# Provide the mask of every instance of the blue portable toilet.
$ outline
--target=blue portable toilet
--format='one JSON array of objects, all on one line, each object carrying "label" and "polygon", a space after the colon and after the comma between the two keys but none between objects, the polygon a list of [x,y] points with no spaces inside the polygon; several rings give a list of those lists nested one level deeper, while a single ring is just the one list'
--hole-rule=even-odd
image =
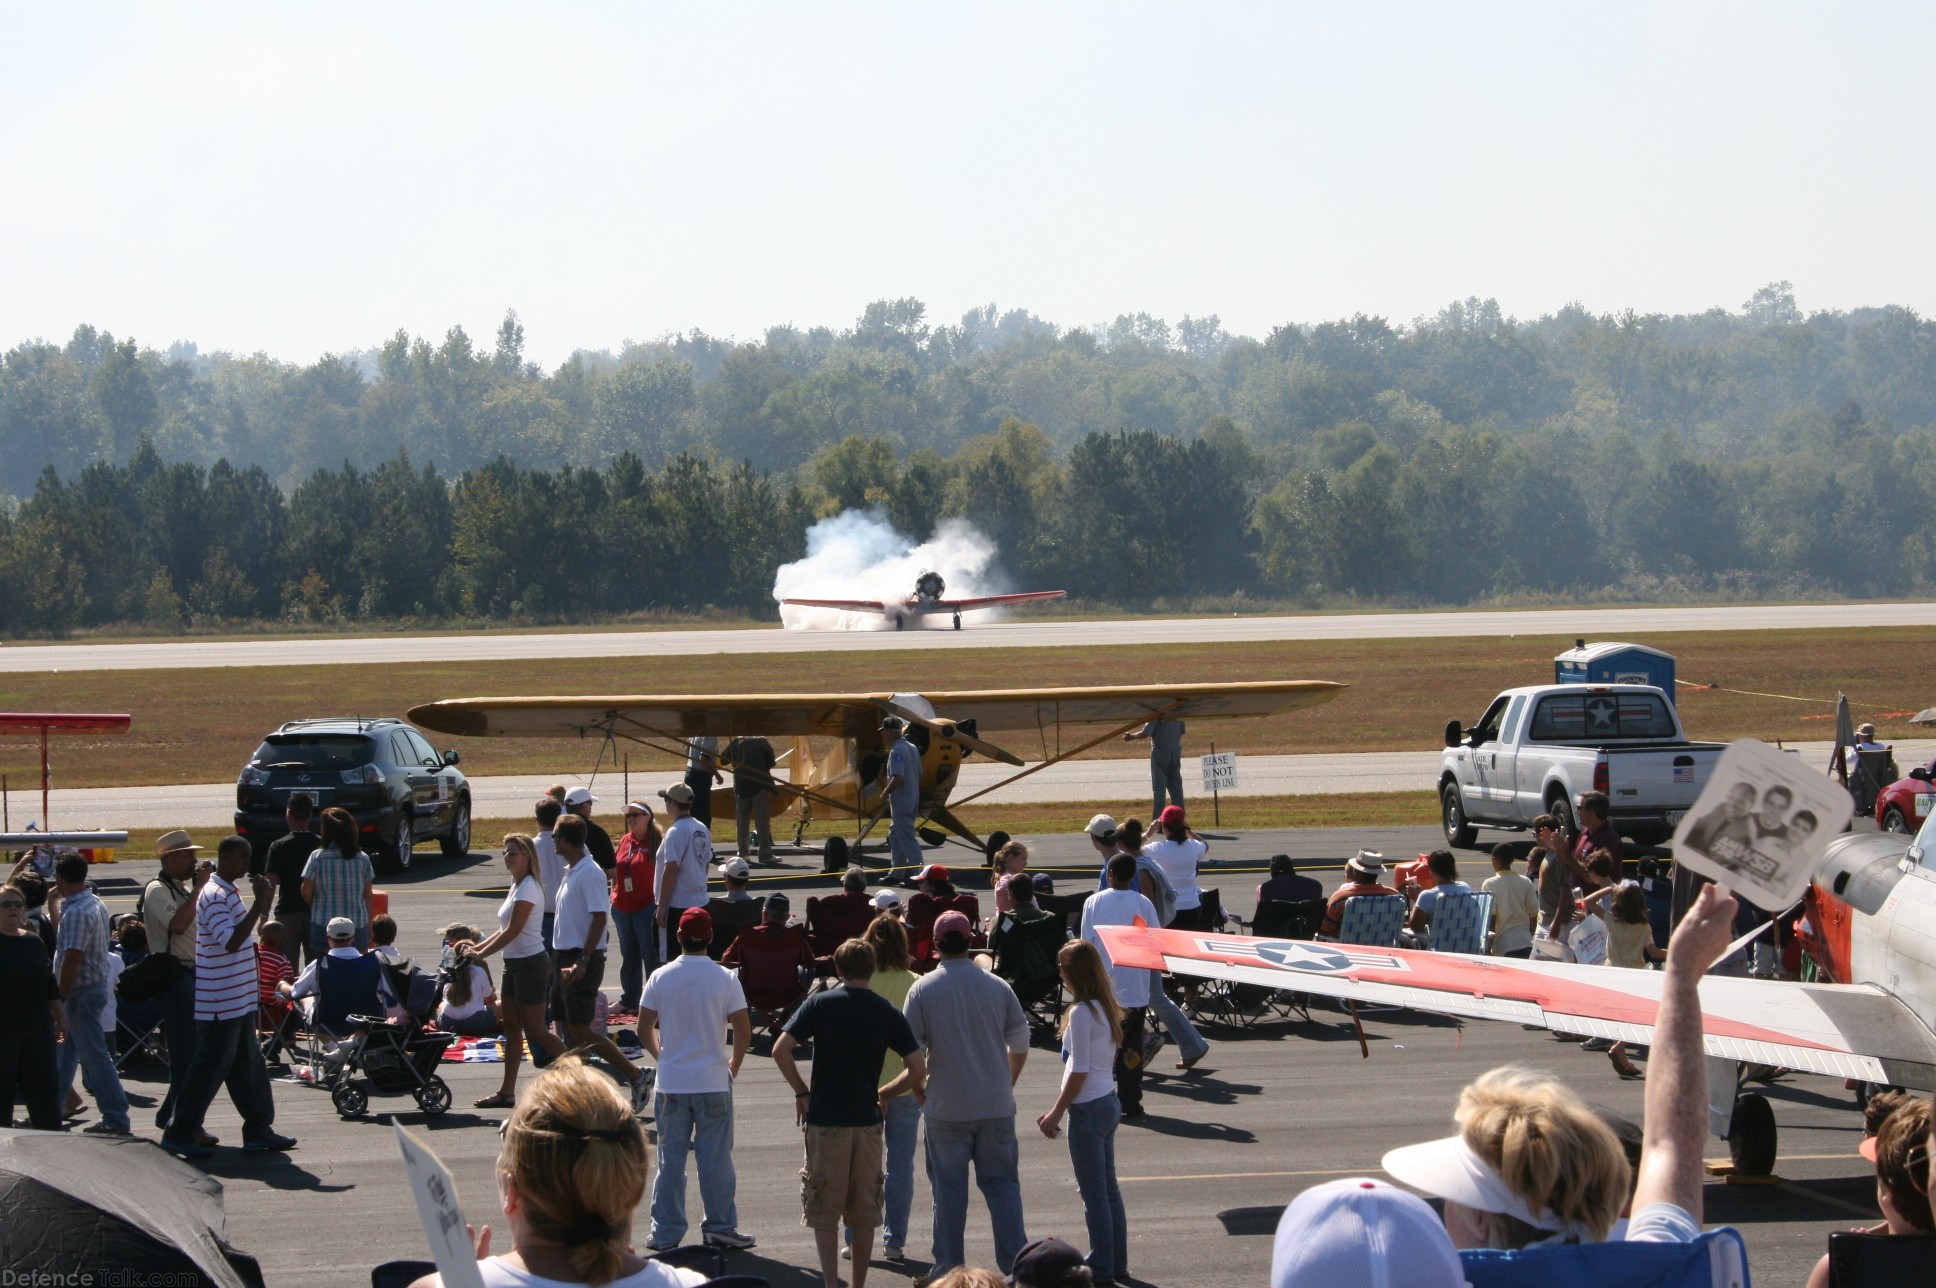
[{"label": "blue portable toilet", "polygon": [[1589,643],[1580,638],[1574,647],[1555,656],[1555,683],[1607,684],[1612,683],[1653,685],[1664,691],[1671,703],[1675,702],[1675,658],[1665,652],[1646,646],[1622,642]]}]

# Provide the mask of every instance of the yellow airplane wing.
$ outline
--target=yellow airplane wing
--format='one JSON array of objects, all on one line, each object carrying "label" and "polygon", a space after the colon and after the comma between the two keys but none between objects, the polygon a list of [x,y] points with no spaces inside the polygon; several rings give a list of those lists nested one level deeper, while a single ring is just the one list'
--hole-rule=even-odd
[{"label": "yellow airplane wing", "polygon": [[444,734],[467,737],[569,737],[612,732],[619,736],[647,731],[675,737],[756,735],[854,737],[876,730],[884,712],[901,708],[911,695],[927,701],[939,721],[975,721],[980,730],[1038,729],[1064,724],[1120,724],[1159,713],[1185,719],[1264,716],[1328,703],[1346,686],[1326,681],[1258,681],[1206,684],[1080,687],[897,694],[629,695],[564,697],[502,697],[451,699],[418,706],[407,712],[412,723]]}]

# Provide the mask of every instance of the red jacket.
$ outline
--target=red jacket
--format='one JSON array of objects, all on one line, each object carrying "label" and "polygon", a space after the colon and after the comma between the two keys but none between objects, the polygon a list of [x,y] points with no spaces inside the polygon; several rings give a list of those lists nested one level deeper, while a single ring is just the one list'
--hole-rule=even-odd
[{"label": "red jacket", "polygon": [[656,860],[656,844],[651,847],[636,840],[628,830],[616,845],[616,860],[612,876],[612,906],[617,912],[640,913],[652,905]]}]

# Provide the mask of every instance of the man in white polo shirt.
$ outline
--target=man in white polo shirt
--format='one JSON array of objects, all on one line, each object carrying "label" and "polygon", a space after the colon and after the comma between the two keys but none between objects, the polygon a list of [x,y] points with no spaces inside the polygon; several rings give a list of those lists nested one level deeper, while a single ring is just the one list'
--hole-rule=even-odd
[{"label": "man in white polo shirt", "polygon": [[644,1113],[653,1083],[649,1071],[637,1068],[608,1037],[591,1027],[604,971],[609,930],[609,885],[605,873],[590,857],[585,845],[586,828],[584,818],[568,814],[557,820],[553,838],[566,867],[556,896],[554,1013],[564,1020],[570,1047],[587,1048],[598,1055],[627,1083],[635,1113]]},{"label": "man in white polo shirt", "polygon": [[204,1118],[218,1088],[225,1084],[242,1120],[245,1152],[285,1151],[296,1146],[296,1139],[273,1132],[275,1106],[268,1075],[255,1035],[259,982],[251,935],[270,908],[274,884],[261,874],[250,877],[254,903],[245,909],[235,883],[249,873],[252,845],[241,836],[229,836],[218,846],[216,867],[196,897],[195,1015],[197,1030],[195,1054],[161,1144],[185,1159],[207,1158],[214,1151],[200,1142]]}]

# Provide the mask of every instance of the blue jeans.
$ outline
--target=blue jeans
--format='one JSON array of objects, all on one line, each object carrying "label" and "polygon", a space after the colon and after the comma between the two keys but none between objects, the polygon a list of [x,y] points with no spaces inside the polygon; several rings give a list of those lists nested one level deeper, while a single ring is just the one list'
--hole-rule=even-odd
[{"label": "blue jeans", "polygon": [[1180,755],[1167,757],[1152,754],[1150,764],[1153,799],[1151,818],[1153,831],[1155,820],[1164,807],[1166,793],[1170,802],[1180,807],[1184,805]]},{"label": "blue jeans", "polygon": [[[922,1115],[921,1102],[911,1094],[904,1094],[891,1101],[884,1122],[885,1152],[885,1209],[881,1240],[885,1247],[905,1248],[913,1195],[914,1173],[914,1156]],[[845,1230],[846,1243],[852,1243],[852,1229]]]},{"label": "blue jeans", "polygon": [[1097,1279],[1119,1279],[1127,1274],[1127,1232],[1125,1207],[1116,1176],[1115,1138],[1122,1111],[1114,1093],[1071,1106],[1067,1115],[1067,1135],[1072,1165],[1084,1207],[1090,1250],[1086,1259]]},{"label": "blue jeans", "polygon": [[969,1166],[973,1162],[976,1182],[988,1207],[995,1241],[997,1266],[1006,1274],[1027,1240],[1019,1179],[1018,1147],[1013,1116],[959,1121],[926,1121],[926,1162],[932,1197],[932,1274],[963,1265]]},{"label": "blue jeans", "polygon": [[676,1094],[655,1094],[655,1118],[657,1125],[657,1174],[654,1181],[651,1206],[652,1228],[650,1243],[659,1249],[679,1246],[689,1228],[685,1210],[686,1162],[689,1151],[696,1154],[703,1210],[702,1233],[729,1232],[738,1229],[735,1201],[736,1179],[733,1161],[733,1109],[731,1092]]},{"label": "blue jeans", "polygon": [[198,1021],[195,1057],[177,1099],[173,1122],[163,1138],[167,1143],[192,1143],[203,1127],[205,1115],[218,1089],[225,1086],[243,1122],[243,1141],[265,1140],[273,1136],[274,1102],[267,1071],[255,1034],[255,1014],[254,1010],[231,1019]]},{"label": "blue jeans", "polygon": [[1161,973],[1152,972],[1150,1007],[1172,1040],[1177,1043],[1181,1057],[1185,1059],[1200,1058],[1209,1051],[1209,1044],[1194,1027],[1182,1010],[1163,990]]},{"label": "blue jeans", "polygon": [[896,868],[919,869],[923,862],[921,844],[915,825],[916,807],[911,807],[905,811],[896,809],[892,812],[888,837],[892,864]]},{"label": "blue jeans", "polygon": [[[330,946],[327,934],[327,922],[312,916],[309,929],[309,947],[312,959],[320,958],[326,955]],[[351,943],[361,952],[368,952],[370,945],[370,931],[367,924],[356,929]]]},{"label": "blue jeans", "polygon": [[103,1125],[130,1130],[129,1105],[101,1024],[101,1012],[108,999],[108,987],[104,984],[72,990],[64,1004],[67,1038],[58,1048],[57,1081],[63,1104],[71,1090],[77,1066],[84,1070],[88,1087],[96,1099]]},{"label": "blue jeans", "polygon": [[644,981],[660,964],[657,928],[654,921],[655,905],[649,904],[639,912],[627,912],[612,908],[611,913],[613,936],[621,953],[620,976],[620,1010],[637,1010]]},{"label": "blue jeans", "polygon": [[156,1126],[165,1129],[169,1126],[180,1089],[186,1084],[188,1072],[195,1054],[197,1029],[194,1014],[195,979],[193,969],[188,969],[169,990],[155,999],[163,1021],[169,1068],[169,1086],[156,1115]]},{"label": "blue jeans", "polygon": [[553,948],[553,928],[555,917],[554,912],[544,912],[541,918],[541,936],[546,949],[549,950]]}]

